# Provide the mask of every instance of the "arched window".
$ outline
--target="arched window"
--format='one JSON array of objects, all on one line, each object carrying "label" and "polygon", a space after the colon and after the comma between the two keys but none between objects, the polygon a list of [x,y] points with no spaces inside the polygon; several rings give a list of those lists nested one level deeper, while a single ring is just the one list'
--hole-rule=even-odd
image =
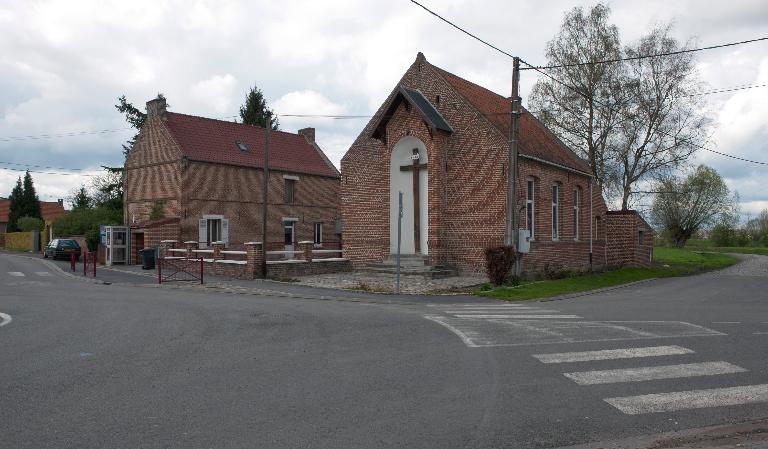
[{"label": "arched window", "polygon": [[559,206],[559,184],[552,185],[552,204],[551,202],[552,210],[552,240],[559,240],[559,222],[558,218]]},{"label": "arched window", "polygon": [[579,221],[580,217],[580,206],[581,188],[577,186],[574,190],[573,207],[573,230],[574,240],[579,240],[580,225]]},{"label": "arched window", "polygon": [[526,205],[526,229],[530,231],[530,239],[533,240],[534,238],[534,195],[534,191],[535,187],[534,178],[530,177],[527,180]]}]

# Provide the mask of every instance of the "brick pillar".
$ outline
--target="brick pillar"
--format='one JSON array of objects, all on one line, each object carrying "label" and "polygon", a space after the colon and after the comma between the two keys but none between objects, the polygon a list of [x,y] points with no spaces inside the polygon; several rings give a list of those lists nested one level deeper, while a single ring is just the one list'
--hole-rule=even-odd
[{"label": "brick pillar", "polygon": [[199,249],[198,248],[198,242],[196,241],[185,241],[184,243],[186,251],[186,257],[188,258],[192,258],[196,256],[197,255],[191,251]]},{"label": "brick pillar", "polygon": [[213,259],[215,260],[219,260],[225,258],[221,256],[221,252],[225,247],[225,242],[222,241],[212,242],[213,252]]},{"label": "brick pillar", "polygon": [[178,242],[175,240],[162,240],[160,243],[159,253],[159,257],[165,257],[167,254],[167,250],[176,248],[176,246]]},{"label": "brick pillar", "polygon": [[298,243],[302,249],[303,253],[303,259],[307,262],[312,262],[313,256],[312,251],[314,246],[314,242],[310,241],[302,241]]},{"label": "brick pillar", "polygon": [[265,255],[262,244],[261,242],[246,242],[245,245],[246,249],[247,271],[247,277],[252,278],[261,277],[262,273],[262,265]]}]

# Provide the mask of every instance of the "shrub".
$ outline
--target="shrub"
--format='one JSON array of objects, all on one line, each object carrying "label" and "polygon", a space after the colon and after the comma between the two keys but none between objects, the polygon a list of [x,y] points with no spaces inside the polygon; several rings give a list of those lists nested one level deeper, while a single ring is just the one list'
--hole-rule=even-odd
[{"label": "shrub", "polygon": [[41,219],[33,217],[25,216],[17,219],[17,226],[21,232],[28,232],[37,230],[38,231],[43,231],[44,223]]},{"label": "shrub", "polygon": [[164,201],[155,201],[150,212],[149,217],[150,220],[156,220],[164,218]]},{"label": "shrub", "polygon": [[89,251],[94,251],[97,247],[99,236],[99,225],[117,225],[122,224],[123,219],[122,212],[106,207],[99,207],[92,209],[80,209],[71,211],[55,219],[53,223],[53,230],[55,235],[59,237],[85,236]]},{"label": "shrub", "polygon": [[485,249],[486,271],[488,278],[494,285],[499,286],[504,283],[514,266],[516,259],[516,254],[514,246],[505,245],[503,246],[490,247]]}]

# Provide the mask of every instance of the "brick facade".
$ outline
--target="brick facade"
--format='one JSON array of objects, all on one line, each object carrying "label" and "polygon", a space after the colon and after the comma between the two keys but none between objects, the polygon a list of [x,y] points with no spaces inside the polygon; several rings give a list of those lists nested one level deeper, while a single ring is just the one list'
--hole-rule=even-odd
[{"label": "brick facade", "polygon": [[[261,241],[263,169],[259,163],[261,155],[250,154],[252,159],[244,162],[233,137],[223,148],[210,148],[216,158],[190,157],[192,153],[181,144],[192,138],[187,134],[198,132],[205,137],[216,132],[233,134],[241,130],[249,141],[248,152],[258,153],[254,139],[255,127],[176,114],[175,117],[189,118],[211,129],[183,130],[187,135],[179,136],[179,131],[172,128],[163,106],[156,116],[148,116],[135,145],[128,155],[125,164],[125,203],[124,208],[126,223],[132,227],[132,256],[139,248],[135,245],[156,246],[161,240],[196,241],[204,248],[209,242],[201,240],[199,221],[207,216],[220,216],[228,229],[227,249],[245,249],[244,242]],[[273,131],[276,156],[270,163],[268,198],[268,227],[267,250],[285,249],[283,218],[295,219],[294,241],[314,240],[315,224],[321,222],[324,248],[339,249],[340,235],[336,233],[336,221],[339,216],[340,178],[332,164],[318,175],[302,165],[307,158],[297,151],[297,160],[281,158],[281,152],[291,154],[290,144],[298,139],[306,147],[301,149],[320,160],[319,164],[330,164],[314,142],[312,130],[303,130],[308,136]],[[163,220],[172,220],[174,224],[154,225],[149,219],[152,208],[162,208]],[[292,203],[285,201],[286,178],[295,185]]]},{"label": "brick facade", "polygon": [[[390,254],[390,158],[397,143],[403,136],[414,136],[424,143],[428,157],[428,251],[430,264],[454,266],[465,272],[480,272],[484,270],[484,247],[503,244],[505,231],[508,141],[505,133],[499,131],[497,110],[501,104],[508,120],[509,103],[503,98],[432,66],[420,54],[342,159],[341,213],[344,226],[344,255],[357,267],[373,262],[380,262]],[[548,267],[585,269],[590,267],[590,226],[593,268],[620,261],[606,255],[606,219],[606,205],[595,185],[591,190],[589,168],[528,115],[525,131],[529,133],[519,160],[517,192],[520,228],[527,228],[526,215],[527,179],[534,180],[534,227],[530,253],[522,256],[523,270],[530,272],[540,271]],[[451,133],[435,132],[418,109],[403,102],[391,113],[388,109],[400,86],[418,90],[453,129]],[[552,235],[552,188],[558,185],[558,237]],[[386,112],[386,132],[382,139],[371,137]],[[622,263],[640,264],[642,257],[623,255],[619,258]],[[492,100],[485,103],[467,97],[476,93]],[[574,192],[578,192],[579,209],[574,208]],[[578,212],[578,236],[574,231]]]}]

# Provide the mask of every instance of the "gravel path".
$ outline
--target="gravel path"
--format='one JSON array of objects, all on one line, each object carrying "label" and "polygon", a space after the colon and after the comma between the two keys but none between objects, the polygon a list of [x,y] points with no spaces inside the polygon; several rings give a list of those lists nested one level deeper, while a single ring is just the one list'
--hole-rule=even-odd
[{"label": "gravel path", "polygon": [[[392,293],[395,285],[395,276],[390,274],[361,272],[349,272],[297,277],[301,285],[342,289],[357,289],[368,291],[386,293]],[[454,289],[475,286],[486,281],[484,277],[459,276],[440,279],[431,279],[420,276],[403,276],[401,278],[401,293],[409,294],[444,293]]]},{"label": "gravel path", "polygon": [[707,274],[711,276],[741,276],[764,277],[768,277],[768,256],[748,254],[729,254],[741,260],[740,262],[732,266],[719,270],[713,271]]}]

